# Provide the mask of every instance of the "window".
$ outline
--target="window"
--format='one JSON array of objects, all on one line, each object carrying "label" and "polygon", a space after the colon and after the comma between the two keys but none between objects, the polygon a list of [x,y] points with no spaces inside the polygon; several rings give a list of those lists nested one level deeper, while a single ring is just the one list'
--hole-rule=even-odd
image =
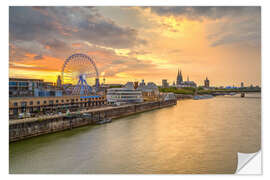
[{"label": "window", "polygon": [[64,103],[64,100],[61,100],[62,103]]},{"label": "window", "polygon": [[56,100],[56,103],[58,103],[58,100]]},{"label": "window", "polygon": [[18,84],[16,82],[10,81],[9,84],[9,86],[16,86]]},{"label": "window", "polygon": [[33,105],[33,101],[30,101],[30,105]]},{"label": "window", "polygon": [[66,100],[66,102],[69,102],[69,100]]},{"label": "window", "polygon": [[15,106],[18,106],[18,103],[16,102],[15,101],[13,105]]},{"label": "window", "polygon": [[53,102],[53,100],[49,100],[49,105],[53,105],[54,100]]},{"label": "window", "polygon": [[27,105],[27,102],[21,102],[21,106],[24,107]]},{"label": "window", "polygon": [[40,101],[37,101],[38,106],[40,103]]},{"label": "window", "polygon": [[76,102],[78,102],[78,99],[76,99]]},{"label": "window", "polygon": [[43,101],[43,104],[46,104],[47,102],[48,101]]},{"label": "window", "polygon": [[19,86],[28,86],[28,83],[26,82],[19,82]]}]

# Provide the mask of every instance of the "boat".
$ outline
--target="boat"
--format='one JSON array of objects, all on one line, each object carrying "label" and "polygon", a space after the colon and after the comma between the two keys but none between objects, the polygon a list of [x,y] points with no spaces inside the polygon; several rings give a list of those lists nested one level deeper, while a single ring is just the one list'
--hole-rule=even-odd
[{"label": "boat", "polygon": [[112,121],[112,119],[110,118],[106,119],[104,119],[100,121],[97,121],[96,124],[99,125],[109,123],[113,122]]}]

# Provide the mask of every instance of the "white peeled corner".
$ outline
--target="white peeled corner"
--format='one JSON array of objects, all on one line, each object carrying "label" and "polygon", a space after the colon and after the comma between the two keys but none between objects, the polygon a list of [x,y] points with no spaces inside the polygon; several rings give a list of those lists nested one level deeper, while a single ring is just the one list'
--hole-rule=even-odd
[{"label": "white peeled corner", "polygon": [[238,151],[238,162],[237,167],[236,174],[258,174],[256,175],[262,174],[261,161],[261,151],[259,151],[255,153],[239,153]]}]

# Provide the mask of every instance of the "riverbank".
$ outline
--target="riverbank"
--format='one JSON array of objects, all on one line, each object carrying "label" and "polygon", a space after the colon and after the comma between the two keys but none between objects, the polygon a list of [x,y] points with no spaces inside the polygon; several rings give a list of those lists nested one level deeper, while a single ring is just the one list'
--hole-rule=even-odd
[{"label": "riverbank", "polygon": [[[63,114],[60,115],[46,116],[34,118],[20,119],[9,121],[9,141],[12,142],[25,139],[32,137],[41,135],[51,133],[57,132],[70,129],[87,125],[91,125],[96,124],[96,122],[100,121],[106,118],[110,118],[114,119],[134,114],[161,108],[167,107],[172,105],[176,105],[177,101],[175,100],[171,100],[167,101],[163,101],[147,102],[138,104],[134,104],[126,105],[115,107],[105,107],[96,109],[84,110],[83,111],[70,113],[69,115]],[[84,113],[86,113],[90,116],[83,116]]]},{"label": "riverbank", "polygon": [[9,144],[9,173],[12,174],[199,174],[233,174],[237,168],[237,152],[242,151],[249,153],[257,152],[261,147],[260,141],[261,133],[261,125],[260,121],[261,113],[261,95],[257,94],[247,93],[245,98],[238,96],[219,96],[215,98],[200,100],[187,99],[178,101],[176,105],[165,108],[148,111],[125,117],[122,117],[109,124],[103,125],[90,125],[50,134],[15,142]]}]

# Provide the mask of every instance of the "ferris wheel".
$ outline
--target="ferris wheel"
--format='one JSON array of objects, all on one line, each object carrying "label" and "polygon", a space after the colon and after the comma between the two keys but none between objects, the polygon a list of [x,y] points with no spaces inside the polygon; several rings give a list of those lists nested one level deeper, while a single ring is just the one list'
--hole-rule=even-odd
[{"label": "ferris wheel", "polygon": [[64,89],[66,94],[79,95],[88,95],[92,93],[95,93],[97,89],[99,86],[99,74],[97,68],[93,59],[88,56],[84,54],[73,54],[65,60],[65,61],[62,68],[62,82],[64,86]]}]

